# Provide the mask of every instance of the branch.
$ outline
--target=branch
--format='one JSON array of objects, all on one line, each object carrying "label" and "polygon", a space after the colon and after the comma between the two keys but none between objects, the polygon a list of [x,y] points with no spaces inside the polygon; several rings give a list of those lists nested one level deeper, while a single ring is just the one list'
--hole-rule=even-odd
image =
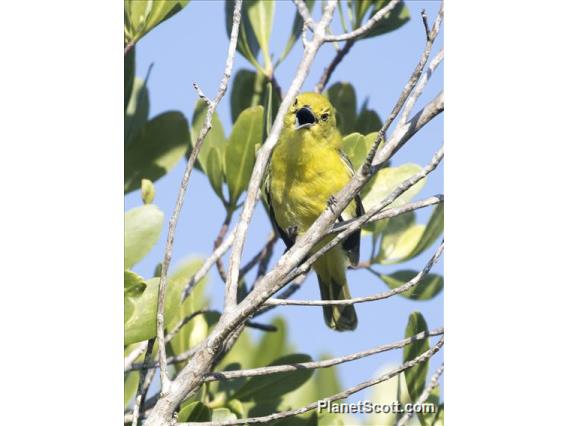
[{"label": "branch", "polygon": [[125,372],[126,372],[138,357],[145,351],[148,346],[148,341],[143,341],[131,352],[125,357],[124,362],[124,368]]},{"label": "branch", "polygon": [[184,289],[182,293],[181,302],[183,302],[189,295],[194,287],[208,272],[215,263],[224,255],[234,242],[235,230],[233,229],[220,246],[215,249],[209,258],[205,261],[201,267],[191,278]]},{"label": "branch", "polygon": [[[232,212],[228,212],[222,225],[216,238],[214,242],[214,251],[219,248],[222,244],[228,230],[232,217]],[[223,282],[226,282],[227,278],[223,263],[220,257],[215,261],[217,268],[220,277]]]},{"label": "branch", "polygon": [[304,1],[305,0],[293,0],[297,8],[299,13],[304,21],[305,26],[308,28],[312,31],[314,31],[314,22],[311,16],[311,14],[309,10]]},{"label": "branch", "polygon": [[199,152],[206,136],[211,128],[212,117],[217,106],[226,92],[229,78],[230,78],[235,56],[241,13],[242,0],[236,0],[233,16],[233,22],[230,40],[225,67],[224,74],[219,85],[218,92],[214,100],[208,103],[208,111],[200,132],[199,136],[188,160],[178,194],[174,211],[169,222],[168,232],[165,251],[160,278],[159,285],[157,316],[157,326],[158,354],[160,366],[161,394],[167,394],[169,390],[170,382],[167,372],[166,351],[164,337],[164,314],[165,298],[167,283],[167,273],[172,256],[175,231],[189,182],[189,179]]},{"label": "branch", "polygon": [[[139,376],[139,381],[137,389],[137,393],[135,398],[135,402],[133,410],[132,421],[132,426],[137,426],[139,414],[141,410],[142,405],[151,382],[154,376],[155,369],[148,375],[149,381],[146,376],[148,371],[147,369],[142,369]],[[154,337],[148,341],[146,353],[144,359],[144,364],[147,364],[151,360],[152,356],[153,347],[155,339]]]},{"label": "branch", "polygon": [[258,269],[263,269],[264,271],[261,275],[266,271],[267,265],[264,263],[268,263],[272,254],[273,247],[278,240],[278,235],[273,231],[270,235],[267,242],[247,264],[240,269],[239,274],[242,277],[248,273],[256,264],[260,264]]},{"label": "branch", "polygon": [[336,305],[352,305],[357,303],[361,303],[385,299],[409,290],[419,284],[425,277],[431,269],[434,264],[436,264],[444,249],[444,245],[443,242],[421,271],[413,278],[411,280],[397,288],[384,292],[369,296],[338,300],[287,300],[272,298],[265,301],[265,304],[270,306],[281,305],[319,306]]},{"label": "branch", "polygon": [[423,91],[431,76],[443,59],[444,57],[444,50],[442,49],[433,59],[429,65],[427,70],[425,74],[421,78],[412,94],[409,98],[401,114],[401,117],[399,122],[399,126],[407,122],[409,115],[413,108],[417,100],[421,95]]},{"label": "branch", "polygon": [[[431,378],[430,383],[424,390],[418,399],[415,404],[420,405],[424,404],[433,390],[438,386],[438,382],[440,377],[444,370],[444,364],[442,364],[436,371]],[[401,417],[396,426],[405,426],[412,416],[413,416],[414,412],[408,411]]]},{"label": "branch", "polygon": [[299,415],[317,408],[322,402],[326,403],[344,399],[353,394],[372,386],[385,381],[414,366],[427,360],[437,353],[444,343],[444,336],[432,348],[413,359],[400,365],[400,366],[374,379],[368,380],[334,395],[327,397],[298,409],[276,413],[266,416],[233,420],[221,422],[205,422],[177,423],[177,426],[219,426],[242,425],[258,423],[268,423],[288,417]]},{"label": "branch", "polygon": [[[439,194],[419,201],[408,203],[399,207],[387,209],[371,217],[365,224],[373,223],[381,220],[395,217],[408,212],[417,210],[426,207],[439,204],[444,202],[444,194]],[[338,232],[348,229],[352,224],[357,222],[356,219],[351,219],[337,223],[327,235],[332,235]]]},{"label": "branch", "polygon": [[329,0],[326,5],[321,19],[314,28],[314,37],[305,47],[304,54],[295,77],[291,84],[289,89],[281,104],[270,132],[265,142],[259,150],[247,191],[247,195],[236,231],[235,241],[229,265],[228,278],[225,295],[225,312],[234,310],[236,306],[239,272],[239,267],[242,255],[247,230],[251,220],[262,180],[272,151],[277,143],[283,127],[283,119],[293,102],[308,74],[311,65],[317,52],[323,43],[326,36],[325,31],[332,19],[334,10],[337,4],[337,0]]},{"label": "branch", "polygon": [[[298,276],[293,280],[291,284],[287,285],[285,289],[277,296],[277,299],[287,299],[293,295],[296,291],[300,289],[301,285],[307,277],[307,273]],[[276,305],[272,306],[264,306],[257,310],[253,317],[259,316],[275,308]]]},{"label": "branch", "polygon": [[331,76],[331,75],[339,64],[351,49],[355,43],[356,39],[352,39],[347,41],[343,47],[338,51],[333,59],[329,65],[325,69],[319,81],[313,90],[317,93],[321,93],[327,84]]},{"label": "branch", "polygon": [[443,334],[444,332],[443,328],[438,328],[433,330],[419,333],[415,335],[396,342],[383,345],[367,350],[340,357],[319,361],[281,365],[244,370],[217,372],[212,372],[206,377],[205,381],[229,380],[233,379],[266,375],[295,371],[302,369],[313,369],[326,368],[352,361],[380,353],[396,349],[402,348],[416,341]]},{"label": "branch", "polygon": [[396,7],[400,0],[391,0],[391,2],[377,12],[371,17],[367,23],[353,31],[339,35],[329,35],[325,37],[325,42],[331,42],[344,41],[354,39],[368,32],[377,24],[392,10]]}]

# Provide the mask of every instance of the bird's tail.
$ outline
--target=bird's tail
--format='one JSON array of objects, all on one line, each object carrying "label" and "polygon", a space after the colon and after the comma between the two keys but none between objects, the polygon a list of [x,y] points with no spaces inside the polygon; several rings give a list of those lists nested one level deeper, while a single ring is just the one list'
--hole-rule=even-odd
[{"label": "bird's tail", "polygon": [[[340,247],[335,247],[315,262],[314,267],[317,274],[322,300],[341,300],[351,298],[345,274],[346,264],[345,256]],[[328,305],[323,307],[325,321],[329,328],[340,331],[354,330],[357,326],[357,318],[355,309],[353,305]]]}]

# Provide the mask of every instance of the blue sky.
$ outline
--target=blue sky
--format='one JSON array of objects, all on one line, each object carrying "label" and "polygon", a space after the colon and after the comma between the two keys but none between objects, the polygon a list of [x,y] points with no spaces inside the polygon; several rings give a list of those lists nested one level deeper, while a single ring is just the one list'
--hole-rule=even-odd
[{"label": "blue sky", "polygon": [[[137,75],[143,77],[150,64],[155,63],[149,82],[151,117],[167,110],[181,110],[190,121],[197,97],[191,85],[196,81],[208,96],[214,96],[223,69],[228,42],[225,29],[223,1],[193,1],[184,10],[142,39],[137,46]],[[358,42],[333,74],[329,85],[339,81],[349,81],[355,86],[359,106],[368,96],[369,107],[376,110],[383,119],[390,111],[414,67],[424,46],[424,32],[419,11],[425,9],[432,23],[439,8],[439,1],[406,1],[411,13],[411,21],[392,33]],[[288,322],[290,339],[298,349],[315,357],[323,353],[341,355],[365,349],[402,338],[408,315],[415,310],[422,312],[431,328],[443,326],[443,292],[432,301],[415,302],[399,297],[355,306],[360,320],[358,329],[351,333],[338,333],[325,328],[320,308],[281,307],[264,316],[267,321],[272,315],[283,315]],[[178,225],[174,248],[173,265],[191,255],[204,257],[209,255],[213,240],[224,218],[224,209],[204,176],[198,172],[192,174],[184,209]],[[438,116],[407,144],[393,159],[393,165],[409,162],[426,164],[443,142],[443,116]],[[402,351],[394,351],[340,366],[339,371],[343,386],[352,386],[367,379],[386,363],[399,363],[402,356]],[[287,41],[295,9],[292,1],[278,1],[271,40],[271,52],[279,53]],[[173,209],[184,166],[181,162],[173,171],[156,183],[156,203],[169,218]],[[250,258],[265,241],[270,229],[263,209],[257,209],[247,239],[244,259]],[[387,289],[386,285],[366,271],[349,271],[348,278],[352,295],[357,296],[372,294]],[[298,42],[286,60],[275,72],[284,92],[291,81],[301,56],[302,44]],[[317,57],[302,90],[312,90],[335,51],[332,45],[325,45]],[[152,275],[155,265],[162,260],[166,234],[164,225],[163,235],[150,254],[133,269],[146,277]],[[416,107],[415,112],[443,89],[443,65],[434,75]],[[379,266],[379,270],[389,272],[401,269],[421,269],[437,247],[433,246],[424,254],[403,265]],[[443,171],[442,166],[430,175],[421,197],[443,192]],[[213,269],[207,287],[215,309],[222,304],[223,285]],[[313,272],[295,297],[318,300],[319,293]],[[231,129],[229,91],[217,109],[226,132]],[[127,195],[125,202],[126,209],[141,205],[139,191]],[[239,54],[236,59],[233,74],[242,68],[249,69],[253,67]],[[431,209],[418,212],[418,221],[425,224]],[[443,30],[434,47],[432,57],[439,51],[443,40]],[[442,358],[438,354],[431,363],[431,371],[440,365]],[[363,240],[362,259],[369,250],[368,241]],[[279,242],[275,251],[275,258],[283,251],[283,244]],[[443,259],[432,270],[442,274]],[[354,401],[365,398],[363,393],[350,398]]]}]

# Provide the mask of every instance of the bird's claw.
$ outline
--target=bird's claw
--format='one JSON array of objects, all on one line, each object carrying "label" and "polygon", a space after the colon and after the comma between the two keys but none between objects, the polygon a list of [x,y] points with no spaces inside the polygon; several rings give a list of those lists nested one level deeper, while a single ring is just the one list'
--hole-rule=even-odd
[{"label": "bird's claw", "polygon": [[337,204],[337,200],[335,196],[333,195],[331,195],[328,200],[327,203],[328,206],[332,212],[333,213],[335,213],[334,210],[335,205]]},{"label": "bird's claw", "polygon": [[298,226],[296,225],[292,225],[294,226],[290,226],[286,229],[286,233],[287,233],[290,240],[295,241],[296,238],[298,234]]}]

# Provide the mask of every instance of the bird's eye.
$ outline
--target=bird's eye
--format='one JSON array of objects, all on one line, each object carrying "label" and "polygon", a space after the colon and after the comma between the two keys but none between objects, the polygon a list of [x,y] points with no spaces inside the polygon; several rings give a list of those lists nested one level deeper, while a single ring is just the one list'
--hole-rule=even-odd
[{"label": "bird's eye", "polygon": [[329,117],[329,113],[323,113],[321,116],[321,120],[323,121],[327,121]]},{"label": "bird's eye", "polygon": [[298,105],[298,99],[296,98],[294,102],[294,106],[293,104],[294,107]]}]

